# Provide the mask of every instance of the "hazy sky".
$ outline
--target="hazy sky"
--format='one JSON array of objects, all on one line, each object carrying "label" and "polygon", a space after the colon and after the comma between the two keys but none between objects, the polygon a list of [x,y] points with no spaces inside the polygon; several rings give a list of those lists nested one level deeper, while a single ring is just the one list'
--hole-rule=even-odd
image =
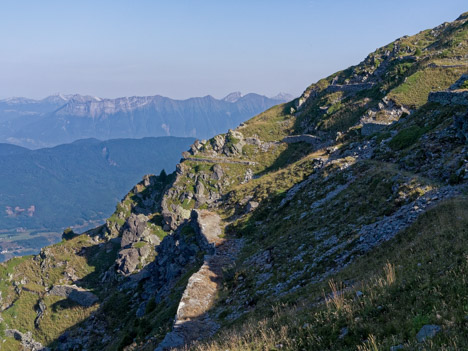
[{"label": "hazy sky", "polygon": [[386,1],[364,0],[240,0],[233,1],[213,0],[93,0],[59,0],[0,0],[0,98],[15,96],[41,98],[57,92],[89,94],[104,97],[160,94],[174,98],[211,95],[219,98],[232,91],[255,92],[270,96],[282,91],[298,95],[311,83],[338,70],[360,62],[370,52],[406,34],[413,34],[446,21],[452,21],[468,9],[467,0],[398,0]]}]

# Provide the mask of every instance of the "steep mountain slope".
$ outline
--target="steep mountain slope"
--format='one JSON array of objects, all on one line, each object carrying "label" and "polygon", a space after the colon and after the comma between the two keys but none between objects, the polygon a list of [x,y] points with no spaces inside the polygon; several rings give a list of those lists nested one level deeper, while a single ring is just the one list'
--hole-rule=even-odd
[{"label": "steep mountain slope", "polygon": [[[66,226],[91,227],[104,220],[111,214],[116,202],[124,195],[130,186],[140,179],[142,175],[152,172],[159,172],[163,169],[172,169],[180,159],[180,153],[193,142],[192,138],[161,137],[138,139],[117,139],[103,142],[95,139],[82,140],[48,149],[30,150],[7,144],[0,144],[0,224],[2,241],[0,245],[2,251],[17,251],[26,245],[26,239],[30,239],[26,246],[34,252],[50,242],[40,232],[62,231]],[[26,234],[33,230],[32,236]],[[20,233],[15,232],[21,227]]]},{"label": "steep mountain slope", "polygon": [[95,97],[76,95],[65,96],[61,95],[54,96],[38,101],[18,98],[0,101],[0,141],[11,143],[31,148],[48,147],[71,142],[79,139],[92,138],[103,140],[121,138],[136,138],[166,136],[193,137],[203,138],[211,136],[236,126],[241,122],[272,106],[285,101],[290,96],[283,94],[271,99],[257,94],[246,94],[234,93],[221,100],[209,96],[184,100],[175,100],[160,96],[136,97],[129,97],[114,99],[103,99]]},{"label": "steep mountain slope", "polygon": [[468,13],[453,22],[394,42],[368,56],[363,62],[311,85],[299,99],[270,109],[224,134],[193,144],[174,174],[147,177],[124,198],[105,225],[43,250],[39,256],[12,260],[2,266],[2,313],[6,349],[37,341],[54,349],[124,350],[166,350],[172,348],[202,350],[455,350],[468,349],[466,283],[468,276],[467,245],[468,205],[468,78],[465,74],[468,66]]}]

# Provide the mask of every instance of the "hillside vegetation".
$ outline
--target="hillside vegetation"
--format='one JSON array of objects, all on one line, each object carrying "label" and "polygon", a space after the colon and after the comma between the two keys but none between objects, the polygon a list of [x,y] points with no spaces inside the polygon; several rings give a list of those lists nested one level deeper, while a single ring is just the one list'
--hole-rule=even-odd
[{"label": "hillside vegetation", "polygon": [[410,37],[401,38],[369,55],[363,62],[310,85],[299,99],[267,110],[225,134],[193,143],[173,174],[145,177],[118,205],[114,214],[100,227],[43,250],[40,255],[12,260],[2,265],[2,325],[6,335],[4,345],[12,349],[32,341],[59,350],[253,350],[468,350],[468,297],[466,287],[468,275],[468,113],[468,95],[466,89],[468,57],[468,13],[453,21]]}]

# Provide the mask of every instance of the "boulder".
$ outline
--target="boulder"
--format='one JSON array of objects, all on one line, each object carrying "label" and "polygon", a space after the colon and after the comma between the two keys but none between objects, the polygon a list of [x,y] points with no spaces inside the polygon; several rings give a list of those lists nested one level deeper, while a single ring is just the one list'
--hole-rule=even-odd
[{"label": "boulder", "polygon": [[225,142],[225,137],[222,135],[218,135],[216,136],[210,140],[211,142],[212,147],[215,152],[221,152],[224,146]]},{"label": "boulder", "polygon": [[255,210],[259,205],[259,203],[254,201],[250,201],[247,205],[246,210],[247,212],[251,212]]},{"label": "boulder", "polygon": [[225,138],[225,145],[224,143],[223,153],[228,156],[238,155],[242,153],[243,146],[247,143],[244,140],[243,134],[238,131],[233,130],[229,130]]},{"label": "boulder", "polygon": [[195,195],[199,197],[204,197],[205,187],[202,182],[198,181],[196,187],[195,191]]},{"label": "boulder", "polygon": [[217,180],[221,180],[224,174],[223,171],[222,167],[218,164],[215,164],[213,167],[213,179]]},{"label": "boulder", "polygon": [[132,214],[125,223],[123,227],[121,246],[123,248],[129,247],[133,243],[138,242],[144,235],[150,233],[146,229],[147,217],[143,215],[138,215]]},{"label": "boulder", "polygon": [[117,260],[116,259],[117,272],[126,275],[133,273],[137,267],[138,263],[140,263],[140,256],[139,249],[133,248],[127,248],[129,249],[124,249],[119,252]]},{"label": "boulder", "polygon": [[241,183],[242,184],[244,184],[248,182],[253,179],[254,175],[252,170],[250,168],[245,172],[244,179]]},{"label": "boulder", "polygon": [[424,325],[417,334],[416,337],[419,343],[420,342],[424,342],[425,340],[433,338],[437,333],[441,331],[441,328],[437,325]]},{"label": "boulder", "polygon": [[36,318],[34,322],[36,328],[39,328],[40,324],[40,322],[43,316],[46,309],[46,306],[43,300],[39,300],[38,304],[37,304],[35,309],[36,309],[37,314]]},{"label": "boulder", "polygon": [[65,297],[78,304],[85,307],[89,307],[98,302],[97,296],[85,289],[79,287],[75,285],[56,285],[50,290],[48,294],[52,296],[58,296]]}]

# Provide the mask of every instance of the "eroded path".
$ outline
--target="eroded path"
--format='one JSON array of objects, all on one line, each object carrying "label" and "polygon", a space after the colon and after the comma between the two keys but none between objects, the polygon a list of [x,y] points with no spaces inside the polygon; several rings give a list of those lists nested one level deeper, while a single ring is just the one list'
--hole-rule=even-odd
[{"label": "eroded path", "polygon": [[215,213],[205,210],[197,210],[192,218],[194,218],[200,235],[206,240],[208,244],[214,246],[214,254],[205,256],[203,266],[190,277],[178,307],[172,332],[168,333],[155,351],[161,351],[184,346],[194,341],[210,337],[218,330],[219,325],[210,318],[209,311],[214,303],[222,282],[223,269],[230,266],[234,261],[242,245],[241,240],[229,239],[222,238],[222,222],[220,217]]}]

